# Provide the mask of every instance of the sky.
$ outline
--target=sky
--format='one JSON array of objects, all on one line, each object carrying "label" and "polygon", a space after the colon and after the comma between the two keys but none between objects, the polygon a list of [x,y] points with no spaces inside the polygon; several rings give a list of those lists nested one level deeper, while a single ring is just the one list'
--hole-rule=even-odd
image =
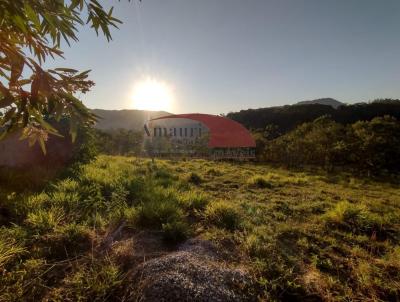
[{"label": "sky", "polygon": [[400,98],[400,0],[371,1],[366,0],[166,0],[102,1],[105,7],[114,6],[114,15],[124,22],[118,30],[112,30],[113,41],[108,42],[88,27],[81,28],[78,36],[80,41],[69,46],[63,45],[64,54],[66,59],[48,63],[50,67],[70,67],[82,70],[91,69],[91,79],[97,83],[93,90],[80,98],[90,108],[115,109],[134,109],[132,98],[134,88],[148,78],[168,87],[173,100],[169,110],[174,113],[200,112],[217,114],[244,109],[284,105],[317,98],[331,97],[343,102],[351,103],[379,98]]}]

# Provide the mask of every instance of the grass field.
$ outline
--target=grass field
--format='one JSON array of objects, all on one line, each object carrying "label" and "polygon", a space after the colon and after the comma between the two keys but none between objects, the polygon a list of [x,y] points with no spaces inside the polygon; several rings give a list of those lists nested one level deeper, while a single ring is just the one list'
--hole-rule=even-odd
[{"label": "grass field", "polygon": [[[148,160],[136,158],[101,156],[92,163],[82,166],[80,171],[47,184],[38,190],[39,181],[23,183],[29,175],[20,178],[10,172],[2,171],[4,185],[0,190],[0,301],[43,300],[62,301],[122,299],[130,266],[128,249],[118,253],[104,247],[108,235],[116,228],[122,228],[126,237],[144,229],[161,235],[160,250],[173,250],[187,238],[197,237],[214,242],[228,264],[246,268],[255,280],[252,293],[261,300],[353,300],[366,301],[387,300],[398,301],[400,297],[400,188],[398,184],[377,182],[357,178],[347,174],[332,174],[291,171],[250,163],[232,163],[197,160],[188,161]],[[17,181],[21,187],[15,188]]]}]

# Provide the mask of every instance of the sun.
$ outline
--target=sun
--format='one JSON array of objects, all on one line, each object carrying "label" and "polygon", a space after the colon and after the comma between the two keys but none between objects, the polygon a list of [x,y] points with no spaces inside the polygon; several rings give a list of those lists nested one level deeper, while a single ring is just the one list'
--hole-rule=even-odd
[{"label": "sun", "polygon": [[131,98],[133,102],[133,108],[142,110],[163,111],[172,111],[173,101],[174,101],[172,88],[166,83],[156,79],[152,78],[148,78],[138,82],[134,85]]}]

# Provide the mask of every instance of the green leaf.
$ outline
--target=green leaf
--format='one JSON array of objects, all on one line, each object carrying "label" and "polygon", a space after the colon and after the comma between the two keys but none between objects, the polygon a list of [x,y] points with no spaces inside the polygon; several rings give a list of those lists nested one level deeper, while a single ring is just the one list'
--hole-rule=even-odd
[{"label": "green leaf", "polygon": [[39,143],[42,151],[45,156],[46,154],[46,148],[44,140],[42,137],[39,137]]},{"label": "green leaf", "polygon": [[36,29],[40,29],[40,20],[37,14],[29,4],[26,1],[24,5],[25,11],[25,12],[30,21],[35,25]]},{"label": "green leaf", "polygon": [[20,15],[15,15],[11,18],[14,20],[15,24],[23,33],[27,33],[27,29],[25,23],[23,19]]},{"label": "green leaf", "polygon": [[77,73],[78,71],[78,70],[67,68],[56,68],[53,70],[59,71],[73,73]]}]

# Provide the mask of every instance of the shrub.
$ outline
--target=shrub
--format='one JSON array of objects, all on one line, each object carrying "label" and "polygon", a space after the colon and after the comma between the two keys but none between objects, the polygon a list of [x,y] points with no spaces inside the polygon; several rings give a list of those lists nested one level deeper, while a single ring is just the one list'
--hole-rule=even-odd
[{"label": "shrub", "polygon": [[251,186],[257,187],[260,188],[271,188],[272,186],[272,184],[270,180],[263,176],[259,175],[255,175],[248,180],[248,184]]},{"label": "shrub", "polygon": [[233,230],[239,227],[241,220],[241,215],[237,207],[225,200],[220,200],[222,201],[213,202],[209,204],[206,208],[205,213],[206,220],[215,225],[219,227],[225,228],[229,230]]},{"label": "shrub", "polygon": [[187,180],[189,180],[187,181],[193,184],[198,185],[202,182],[202,180],[201,176],[196,173],[192,172],[193,173],[190,173]]}]

